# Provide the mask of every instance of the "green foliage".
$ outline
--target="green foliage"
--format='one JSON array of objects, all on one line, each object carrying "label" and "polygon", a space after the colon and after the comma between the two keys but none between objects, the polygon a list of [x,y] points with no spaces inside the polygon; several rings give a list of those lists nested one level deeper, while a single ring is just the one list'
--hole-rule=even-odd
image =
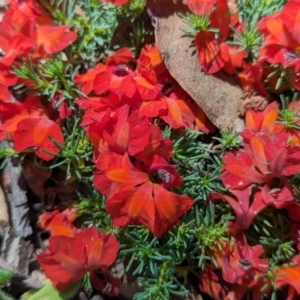
[{"label": "green foliage", "polygon": [[25,93],[29,91],[34,91],[38,95],[46,95],[50,101],[58,92],[61,96],[60,101],[56,104],[59,105],[63,101],[68,100],[68,104],[72,107],[74,107],[72,100],[82,93],[76,89],[74,82],[74,77],[78,70],[78,68],[74,68],[73,65],[63,60],[61,55],[58,54],[45,62],[41,61],[33,63],[31,59],[22,62],[22,64],[18,66],[14,66],[14,73],[20,78],[31,81],[30,88],[26,88],[22,83],[16,87],[19,93]]},{"label": "green foliage", "polygon": [[3,300],[13,300],[15,299],[11,296],[0,290],[0,299]]},{"label": "green foliage", "polygon": [[300,201],[300,173],[299,173],[295,175],[288,181],[291,183],[293,190],[294,197],[298,200],[299,203]]},{"label": "green foliage", "polygon": [[220,157],[221,151],[212,151],[209,146],[201,141],[202,133],[191,129],[180,132],[173,132],[172,137],[174,144],[174,153],[172,161],[178,168],[178,170],[183,179],[184,183],[177,191],[190,197],[196,201],[206,201],[208,196],[211,191],[224,191],[224,188],[220,180],[222,161]]},{"label": "green foliage", "polygon": [[242,140],[239,134],[232,129],[228,129],[230,130],[220,132],[221,136],[220,138],[214,137],[213,138],[218,141],[219,141],[225,151],[228,150],[235,150],[241,147]]},{"label": "green foliage", "polygon": [[[294,89],[292,82],[291,84],[291,76],[293,75],[292,68],[289,67],[285,68],[284,66],[280,65],[271,65],[270,68],[271,69],[265,81],[267,85],[268,90],[270,81],[276,78],[275,92],[278,91],[295,91],[295,87]],[[281,94],[280,97],[284,96],[285,95]]]},{"label": "green foliage", "polygon": [[196,201],[196,202],[201,201],[206,201],[210,192],[215,191],[223,191],[225,190],[220,181],[220,166],[221,160],[216,156],[213,158],[208,159],[211,160],[204,163],[200,162],[196,164],[198,171],[184,170],[180,169],[180,174],[182,175],[184,182],[181,188],[182,193],[187,195]]},{"label": "green foliage", "polygon": [[246,26],[245,30],[241,30],[239,33],[236,29],[232,27],[232,29],[234,32],[234,37],[233,41],[227,43],[238,47],[239,47],[239,51],[245,51],[246,53],[246,57],[251,57],[254,61],[258,59],[260,50],[262,45],[263,35],[260,33],[256,23],[254,25],[248,24],[246,22]]},{"label": "green foliage", "polygon": [[21,296],[21,300],[42,300],[40,299],[47,300],[68,300],[73,298],[74,296],[78,291],[81,285],[81,281],[72,284],[66,289],[62,291],[61,292],[54,288],[51,281],[47,280],[45,284],[41,289],[37,291],[35,290],[31,290],[27,292]]},{"label": "green foliage", "polygon": [[182,20],[185,24],[189,25],[189,28],[181,28],[187,35],[194,36],[200,31],[210,30],[209,29],[210,22],[209,15],[199,15],[195,13],[188,13],[184,14],[182,13],[177,14],[180,16]]},{"label": "green foliage", "polygon": [[13,272],[9,270],[1,268],[0,269],[0,285],[2,285],[6,283],[10,280],[13,275]]},{"label": "green foliage", "polygon": [[293,129],[300,130],[300,126],[298,124],[300,120],[300,106],[296,109],[290,109],[288,108],[280,110],[279,115],[279,117],[276,123],[281,124],[286,128],[289,129]]},{"label": "green foliage", "polygon": [[63,130],[66,137],[65,143],[63,146],[58,144],[57,142],[53,140],[57,147],[61,149],[60,153],[54,155],[57,157],[51,166],[52,169],[59,166],[65,169],[67,173],[74,175],[77,179],[89,181],[93,178],[87,175],[94,171],[94,166],[91,164],[92,160],[93,148],[91,143],[85,134],[84,129],[80,125],[81,119],[75,115],[72,119],[66,122],[66,126]]},{"label": "green foliage", "polygon": [[88,226],[93,225],[102,231],[110,232],[114,229],[111,218],[107,213],[105,209],[105,197],[98,192],[93,186],[87,183],[87,187],[90,189],[88,195],[84,196],[79,195],[80,202],[76,207],[79,209],[78,214],[86,217],[84,224]]},{"label": "green foliage", "polygon": [[109,46],[114,32],[118,25],[117,16],[117,8],[111,4],[101,3],[97,0],[89,0],[85,1],[81,0],[51,0],[53,1],[39,0],[48,11],[57,23],[72,26],[78,35],[76,42],[72,44],[71,51],[66,51],[70,54],[72,54],[72,60],[79,62],[83,60],[87,63],[93,65],[96,61]]},{"label": "green foliage", "polygon": [[259,243],[263,246],[265,251],[265,255],[270,258],[269,263],[271,267],[275,267],[277,265],[288,262],[296,253],[296,250],[294,246],[294,242],[291,241],[291,228],[292,222],[286,214],[287,213],[282,211],[279,213],[275,209],[271,207],[267,207],[255,218],[249,230],[245,232],[249,243],[254,245]]},{"label": "green foliage", "polygon": [[[202,250],[202,256],[205,252],[205,250],[210,249],[213,245],[220,247],[220,242],[227,240],[227,230],[228,222],[232,219],[232,215],[224,210],[220,212],[220,207],[217,209],[216,205],[210,202],[205,208],[198,208],[201,206],[199,205],[194,208],[196,222],[198,230],[195,234],[196,239],[198,240],[201,246]],[[199,266],[204,267],[200,260],[198,264]]]},{"label": "green foliage", "polygon": [[146,5],[146,0],[130,0],[128,3],[119,7],[118,8],[118,15],[121,20],[133,22],[135,20],[141,15]]},{"label": "green foliage", "polygon": [[187,161],[199,159],[206,157],[206,146],[201,142],[200,137],[204,134],[199,131],[194,131],[192,128],[188,130],[182,130],[174,131],[170,130],[169,132],[165,131],[165,136],[172,139],[174,144],[174,153],[173,157],[184,162],[189,162]]},{"label": "green foliage", "polygon": [[115,31],[119,24],[117,18],[117,10],[115,6],[97,1],[93,0],[84,1],[78,1],[81,6],[83,11],[84,17],[80,18],[81,23],[79,27],[75,28],[78,30],[78,42],[73,45],[74,52],[87,62],[91,61],[92,63],[97,61],[109,47],[112,37]]},{"label": "green foliage", "polygon": [[189,292],[185,288],[189,274],[193,274],[196,276],[199,269],[204,267],[205,262],[211,260],[205,254],[213,246],[220,247],[220,242],[226,241],[227,229],[227,223],[231,218],[230,214],[222,214],[217,216],[215,212],[215,205],[211,203],[206,207],[197,205],[184,217],[180,226],[176,226],[166,235],[159,239],[153,236],[146,228],[139,226],[128,226],[120,233],[119,238],[121,242],[121,248],[120,255],[128,257],[129,261],[126,267],[126,272],[131,271],[133,275],[139,276],[138,280],[145,290],[135,295],[134,299],[138,300],[147,299],[170,299],[174,296],[184,296]]},{"label": "green foliage", "polygon": [[262,17],[270,15],[277,12],[281,10],[287,1],[288,0],[238,0],[237,2],[241,20],[252,26],[257,22],[262,19]]},{"label": "green foliage", "polygon": [[9,158],[13,156],[16,156],[17,154],[13,149],[0,146],[0,170],[4,168]]},{"label": "green foliage", "polygon": [[145,44],[146,38],[152,35],[154,31],[147,30],[144,22],[136,22],[138,23],[133,23],[132,27],[132,31],[129,34],[129,38],[127,41],[128,45],[135,54],[138,57],[142,49]]},{"label": "green foliage", "polygon": [[252,58],[254,61],[258,59],[260,51],[262,44],[263,35],[259,33],[258,26],[259,28],[259,21],[264,17],[280,11],[284,5],[288,0],[238,0],[237,3],[240,19],[242,21],[246,23],[246,28],[243,32],[238,32],[232,27],[233,32],[234,30],[234,39],[229,44],[237,46],[242,50],[246,51],[247,56]]},{"label": "green foliage", "polygon": [[[98,0],[54,0],[50,1],[40,0],[41,4],[45,7],[57,23],[71,26],[77,32],[78,36],[77,40],[65,51],[67,56],[72,59],[72,63],[83,64],[84,69],[94,66],[98,61],[105,60],[111,46],[111,41],[116,29],[124,22],[133,21],[137,19],[143,11],[146,4],[146,0],[131,0],[128,4],[117,7],[112,4],[106,3],[102,3]],[[141,47],[136,43],[140,43],[143,32],[140,28],[138,33],[131,38],[135,42],[134,46]]]}]

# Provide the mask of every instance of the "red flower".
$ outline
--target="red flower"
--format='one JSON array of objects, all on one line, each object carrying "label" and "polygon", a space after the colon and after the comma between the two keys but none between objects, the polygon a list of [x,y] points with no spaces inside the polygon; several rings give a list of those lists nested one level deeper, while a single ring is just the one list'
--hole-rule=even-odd
[{"label": "red flower", "polygon": [[284,208],[287,210],[287,211],[290,219],[295,222],[300,222],[300,204],[299,204],[296,202],[294,202]]},{"label": "red flower", "polygon": [[295,197],[294,197],[291,185],[287,182],[287,180],[283,178],[279,179],[280,178],[274,178],[274,179],[264,185],[261,191],[261,193],[263,200],[266,205],[270,205],[276,207],[277,209],[281,209],[287,206],[295,201]]},{"label": "red flower", "polygon": [[48,246],[45,252],[38,254],[38,260],[46,275],[57,289],[62,290],[66,289],[69,285],[82,279],[87,272],[91,272],[100,268],[106,276],[107,274],[107,267],[111,265],[116,259],[119,245],[114,235],[107,234],[98,232],[94,227],[90,227],[79,232],[74,237],[62,236],[54,236],[50,237]]},{"label": "red flower", "polygon": [[77,216],[73,213],[77,210],[73,208],[74,209],[66,209],[65,211],[61,212],[57,210],[47,214],[42,214],[39,218],[39,226],[45,230],[50,231],[52,235],[58,235],[65,236],[74,237],[77,231],[78,231],[74,226],[72,223],[76,218]]},{"label": "red flower", "polygon": [[260,58],[266,60],[272,64],[281,64],[285,67],[293,66],[298,73],[300,69],[300,59],[299,54],[300,44],[298,24],[298,12],[300,8],[300,3],[290,1],[291,3],[288,2],[281,12],[264,18],[261,23],[261,31],[265,36],[265,47],[263,47],[260,54]]},{"label": "red flower", "polygon": [[230,285],[230,291],[229,291],[224,299],[227,300],[240,300],[244,299],[245,294],[247,293],[248,289],[246,286],[239,285],[237,284],[233,284],[235,285]]},{"label": "red flower", "polygon": [[244,59],[246,56],[246,52],[240,48],[236,46],[233,46],[229,45],[229,59],[223,68],[223,71],[230,75],[237,74],[238,70],[242,68],[244,64]]},{"label": "red flower", "polygon": [[281,133],[274,136],[265,133],[259,136],[255,135],[250,138],[249,145],[245,144],[245,150],[240,150],[235,153],[231,152],[227,153],[223,158],[224,162],[224,172],[221,176],[223,182],[228,188],[235,189],[242,189],[252,183],[267,183],[274,184],[274,179],[283,177],[293,175],[300,171],[300,147],[291,147],[287,145],[289,136],[285,133]]},{"label": "red flower", "polygon": [[47,115],[48,113],[41,103],[40,98],[29,96],[23,103],[4,103],[0,101],[0,115],[1,119],[0,132],[0,139],[12,140],[14,143],[14,149],[17,151],[22,151],[28,148],[35,147],[37,156],[45,160],[49,160],[53,158],[52,154],[47,153],[47,151],[53,153],[59,153],[60,149],[55,145],[51,138],[55,139],[60,145],[64,145],[64,138],[60,126],[53,121],[49,119]]},{"label": "red flower", "polygon": [[133,54],[129,48],[122,48],[113,55],[108,58],[106,64],[106,70],[101,72],[96,75],[94,82],[94,90],[98,95],[102,94],[107,91],[112,91],[119,95],[124,95],[131,97],[135,94],[136,90],[136,83],[134,79],[135,74],[128,62],[136,62],[135,57],[134,59]]},{"label": "red flower", "polygon": [[207,14],[211,13],[217,0],[186,0],[186,3],[191,11],[200,15]]},{"label": "red flower", "polygon": [[[287,285],[290,287],[289,292],[295,295],[297,293],[299,296],[300,292],[300,287],[299,283],[300,273],[300,255],[296,255],[292,260],[292,262],[296,263],[296,266],[295,264],[290,266],[283,266],[278,269],[276,273],[276,278],[275,278],[277,286],[277,287],[281,287]],[[294,299],[292,296],[290,299]]]},{"label": "red flower", "polygon": [[107,3],[111,3],[117,6],[123,5],[128,3],[129,0],[98,0],[101,2]]},{"label": "red flower", "polygon": [[252,299],[254,300],[269,299],[270,297],[270,295],[273,289],[273,286],[269,278],[265,277],[259,277],[261,278],[257,278],[257,281],[254,287],[252,287]]},{"label": "red flower", "polygon": [[41,57],[59,52],[63,50],[77,39],[77,33],[69,31],[70,26],[49,26],[43,25],[38,27],[36,31],[37,33],[37,38],[36,45],[35,56]]},{"label": "red flower", "polygon": [[258,190],[253,191],[254,197],[253,201],[250,205],[251,189],[249,187],[240,191],[238,190],[230,190],[231,193],[235,195],[236,199],[230,196],[220,194],[216,192],[212,192],[210,195],[210,199],[213,201],[219,200],[223,200],[227,201],[234,211],[236,215],[236,219],[234,223],[229,225],[229,227],[239,229],[248,229],[256,215],[266,207],[262,199],[261,194]]},{"label": "red flower", "polygon": [[15,85],[17,82],[17,77],[9,72],[9,71],[3,64],[3,67],[0,63],[0,69],[1,67],[0,74],[0,100],[9,100],[11,97],[8,87]]},{"label": "red flower", "polygon": [[116,110],[115,118],[111,118],[111,120],[107,123],[103,132],[103,138],[106,142],[108,147],[108,151],[114,152],[119,154],[123,154],[128,151],[129,154],[134,156],[136,154],[144,150],[145,146],[148,144],[150,135],[150,127],[149,120],[145,117],[139,117],[137,111],[133,112],[129,115],[129,109],[130,109],[128,105],[124,105]]},{"label": "red flower", "polygon": [[9,8],[8,12],[10,12],[14,15],[14,19],[18,19],[19,23],[22,19],[24,23],[24,20],[28,19],[33,22],[42,14],[42,12],[41,8],[37,7],[37,1],[33,0],[22,0],[24,1],[16,0],[12,0],[10,1],[9,2]]},{"label": "red flower", "polygon": [[29,96],[25,101],[21,103],[17,102],[4,102],[0,101],[0,116],[1,120],[0,129],[0,140],[6,139],[11,140],[11,135],[17,128],[18,123],[22,120],[32,117],[41,117],[46,115],[46,110],[41,104],[40,98],[34,97]]},{"label": "red flower", "polygon": [[173,144],[171,140],[163,138],[160,128],[154,125],[150,125],[150,139],[147,145],[145,146],[144,150],[134,155],[136,156],[134,157],[142,161],[147,165],[150,165],[153,160],[154,156],[157,155],[165,159],[170,158],[173,152]]},{"label": "red flower", "polygon": [[212,266],[207,264],[204,270],[199,272],[199,289],[204,293],[208,294],[211,298],[215,300],[222,300],[225,294],[225,291],[222,286],[218,277],[213,270]]},{"label": "red flower", "polygon": [[230,27],[229,26],[231,22],[231,18],[229,9],[227,4],[228,0],[217,0],[216,3],[216,7],[213,11],[210,17],[210,25],[211,27],[219,29],[220,34],[223,39],[225,40],[229,35],[231,31]]},{"label": "red flower", "polygon": [[223,279],[230,283],[238,283],[238,284],[250,287],[250,286],[254,285],[256,277],[265,273],[268,269],[268,260],[259,257],[264,253],[264,249],[261,245],[249,246],[247,243],[245,236],[238,236],[235,240],[232,248],[226,252],[223,261]]},{"label": "red flower", "polygon": [[59,104],[59,106],[57,106],[57,105],[60,100],[62,100],[63,95],[59,93],[56,93],[52,99],[50,101],[48,107],[49,113],[51,117],[52,120],[60,121],[66,118],[71,115],[71,110],[67,103],[64,101]]},{"label": "red flower", "polygon": [[263,77],[262,79],[263,73],[263,67],[262,63],[248,63],[248,64],[244,66],[244,68],[237,76],[237,78],[239,82],[243,88],[245,94],[248,95],[252,95],[255,93],[265,96],[269,95],[268,94],[263,84]]},{"label": "red flower", "polygon": [[161,89],[164,86],[158,83],[158,79],[154,68],[153,68],[151,59],[148,55],[141,54],[137,60],[137,64],[135,80],[137,84],[137,90],[144,100],[149,100],[156,99],[160,93]]},{"label": "red flower", "polygon": [[124,226],[132,222],[136,224],[143,224],[155,235],[159,237],[173,226],[179,222],[179,217],[185,212],[191,208],[194,202],[190,198],[167,191],[163,186],[169,188],[181,184],[181,179],[175,169],[161,158],[155,157],[152,165],[148,171],[160,178],[161,184],[152,182],[149,174],[140,171],[133,167],[127,155],[122,156],[112,153],[106,153],[101,156],[97,163],[97,167],[102,171],[94,173],[95,177],[94,184],[104,195],[108,196],[106,207],[107,211],[113,219],[115,226]]},{"label": "red flower", "polygon": [[252,158],[249,154],[242,150],[235,152],[228,152],[223,158],[224,164],[224,168],[223,166],[224,171],[221,176],[222,181],[228,189],[243,189],[253,183],[263,183],[265,180],[263,175],[255,169]]},{"label": "red flower", "polygon": [[53,159],[53,155],[46,152],[45,151],[55,154],[60,152],[60,150],[54,143],[50,138],[51,137],[58,143],[63,146],[64,142],[64,137],[61,130],[60,126],[51,120],[46,117],[42,117],[38,118],[27,118],[22,120],[18,123],[17,128],[13,133],[14,147],[16,151],[20,152],[28,148],[34,147],[36,149],[35,154],[46,161]]},{"label": "red flower", "polygon": [[118,95],[111,93],[106,97],[92,97],[80,99],[75,101],[81,108],[85,110],[81,126],[89,126],[93,124],[96,125],[103,124],[101,134],[106,123],[110,120],[111,116],[115,110],[119,107],[123,105],[122,99]]},{"label": "red flower", "polygon": [[261,193],[263,200],[266,205],[271,205],[279,209],[283,208],[293,202],[294,198],[291,187],[286,178],[288,176],[294,175],[300,171],[300,147],[292,147],[287,145],[289,136],[285,133],[281,133],[274,136],[264,133],[259,135],[253,135],[249,141],[249,145],[245,144],[245,151],[241,150],[235,153],[237,154],[229,153],[224,156],[224,172],[221,176],[224,184],[231,189],[243,189],[253,183],[260,183],[264,184]]},{"label": "red flower", "polygon": [[258,111],[253,109],[247,110],[245,117],[246,125],[247,130],[242,132],[242,136],[248,140],[249,140],[252,133],[263,132],[271,133],[276,134],[282,132],[284,126],[274,123],[278,119],[279,111],[279,106],[278,102],[269,103],[263,111]]},{"label": "red flower", "polygon": [[28,38],[27,38],[23,36],[19,35],[11,38],[12,39],[1,37],[0,35],[0,39],[1,47],[4,50],[5,54],[3,58],[1,58],[0,63],[5,64],[3,65],[9,66],[13,63],[16,57],[30,53],[33,49],[34,45],[33,41]]},{"label": "red flower", "polygon": [[211,74],[215,73],[221,70],[229,59],[229,46],[225,43],[221,37],[215,39],[215,33],[208,31],[201,31],[196,35],[195,42],[199,60],[202,68],[206,73]]},{"label": "red flower", "polygon": [[74,82],[77,84],[82,84],[82,88],[81,89],[83,93],[87,95],[93,90],[94,86],[94,81],[97,74],[102,72],[105,71],[106,71],[106,69],[105,65],[101,64],[97,64],[95,68],[92,68],[87,71],[87,73],[83,74],[76,74]]},{"label": "red flower", "polygon": [[159,114],[160,117],[173,128],[177,129],[180,128],[189,128],[193,125],[195,125],[195,129],[199,129],[204,131],[205,133],[212,132],[216,129],[215,128],[208,119],[203,111],[182,88],[178,87],[167,97],[166,96],[161,99],[161,102],[166,103],[166,111],[161,111]]},{"label": "red flower", "polygon": [[133,70],[130,64],[132,62],[136,63],[136,59],[133,56],[133,54],[130,49],[125,47],[119,50],[113,55],[108,58],[106,64],[106,70],[99,72],[96,76],[94,82],[94,90],[99,95],[105,93],[103,92],[111,91],[119,95],[125,95],[130,98],[132,97],[137,93],[143,100],[151,100],[157,97],[162,87],[157,81],[156,77],[154,72],[151,72],[150,59],[144,56],[147,62],[138,61],[138,67],[137,71]]},{"label": "red flower", "polygon": [[164,85],[173,81],[173,79],[169,73],[163,61],[159,51],[157,45],[153,44],[155,45],[146,45],[141,51],[140,58],[142,58],[137,61],[143,60],[144,55],[150,59],[151,70],[152,69],[155,73],[157,78],[160,83],[164,84]]},{"label": "red flower", "polygon": [[1,61],[2,64],[11,65],[18,56],[22,55],[23,57],[31,52],[34,57],[43,57],[60,51],[64,49],[77,39],[77,33],[73,32],[69,32],[70,26],[55,26],[45,12],[42,16],[42,9],[35,7],[34,1],[13,1],[10,6],[10,10],[5,14],[0,26],[0,42],[2,50],[4,50],[5,54]]}]

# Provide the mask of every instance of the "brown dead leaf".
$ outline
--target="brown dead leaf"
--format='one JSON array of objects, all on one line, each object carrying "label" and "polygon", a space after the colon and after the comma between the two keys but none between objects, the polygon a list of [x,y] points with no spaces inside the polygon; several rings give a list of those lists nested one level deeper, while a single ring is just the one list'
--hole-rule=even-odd
[{"label": "brown dead leaf", "polygon": [[[27,193],[27,189],[25,181],[21,174],[20,167],[20,163],[18,158],[12,157],[7,162],[5,167],[2,171],[0,176],[1,184],[9,208],[10,224],[14,231],[17,236],[23,237],[27,237],[32,234],[32,230],[30,222],[28,201],[26,193]],[[1,145],[5,147],[9,147],[8,143],[2,140]]]},{"label": "brown dead leaf", "polygon": [[57,201],[55,200],[59,200],[59,203],[64,204],[72,200],[76,200],[77,198],[75,192],[75,188],[70,185],[65,185],[67,186],[50,187],[46,189],[45,190],[45,208],[46,210],[50,210],[54,209],[55,206]]},{"label": "brown dead leaf", "polygon": [[238,112],[240,116],[244,116],[245,112],[250,109],[259,110],[264,110],[268,103],[268,99],[262,96],[256,95],[258,96],[252,96],[248,98],[245,99],[240,110]]},{"label": "brown dead leaf", "polygon": [[10,223],[9,222],[9,218],[8,209],[6,201],[6,198],[2,188],[0,186],[0,221],[2,225]]},{"label": "brown dead leaf", "polygon": [[242,119],[238,118],[238,111],[242,105],[241,100],[243,97],[243,91],[236,83],[234,79],[221,72],[213,76],[202,72],[196,55],[195,48],[192,44],[192,39],[180,29],[188,27],[183,23],[178,15],[178,11],[183,11],[187,9],[185,5],[179,2],[174,4],[169,0],[152,0],[146,2],[149,9],[149,13],[153,20],[155,25],[155,36],[158,47],[164,61],[170,73],[187,93],[192,97],[203,110],[213,124],[223,131],[231,127],[240,132],[244,127],[244,123]]},{"label": "brown dead leaf", "polygon": [[22,173],[28,185],[33,192],[38,196],[41,201],[44,201],[45,193],[45,184],[50,177],[51,175],[51,170],[45,167],[39,166],[37,164],[32,158],[25,158],[22,163]]}]

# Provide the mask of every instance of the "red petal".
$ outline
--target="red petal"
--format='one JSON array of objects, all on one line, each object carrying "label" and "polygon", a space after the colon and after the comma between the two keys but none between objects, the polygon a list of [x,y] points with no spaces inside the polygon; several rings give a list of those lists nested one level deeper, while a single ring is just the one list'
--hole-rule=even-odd
[{"label": "red petal", "polygon": [[256,167],[258,167],[262,174],[263,173],[264,174],[269,171],[269,169],[267,164],[268,162],[265,153],[265,146],[266,146],[258,137],[254,136],[250,139],[250,144],[252,152],[252,154],[254,158]]},{"label": "red petal", "polygon": [[196,13],[200,15],[205,14],[210,14],[213,9],[213,7],[215,4],[217,0],[186,0],[186,3],[191,11]]},{"label": "red petal", "polygon": [[251,157],[243,151],[239,151],[235,154],[230,152],[223,157],[224,163],[224,168],[225,172],[221,176],[223,182],[228,188],[235,189],[242,189],[252,183],[260,183],[265,182],[265,177],[257,171],[254,168]]},{"label": "red petal", "polygon": [[127,3],[128,3],[129,0],[100,0],[100,2],[109,3],[111,3],[117,6],[123,5]]},{"label": "red petal", "polygon": [[211,74],[215,73],[221,70],[229,59],[229,47],[226,43],[222,42],[221,38],[216,39],[214,32],[205,31],[201,31],[196,35],[195,42],[199,60],[202,68],[206,73]]},{"label": "red petal", "polygon": [[285,5],[281,12],[281,17],[284,23],[291,33],[297,40],[299,43],[299,37],[300,33],[298,23],[299,25],[300,17],[300,2],[297,0],[289,0]]},{"label": "red petal", "polygon": [[14,145],[15,150],[20,152],[28,148],[33,147],[37,148],[36,154],[41,158],[45,160],[49,160],[53,158],[53,156],[43,151],[46,150],[52,153],[59,153],[60,149],[56,147],[56,146],[53,142],[49,137],[50,136],[57,141],[60,145],[64,145],[64,138],[60,127],[54,122],[50,120],[45,117],[39,118],[30,118],[24,119],[19,122],[17,126],[17,130],[13,133]]},{"label": "red petal", "polygon": [[163,85],[151,82],[145,78],[140,76],[136,76],[135,79],[137,85],[137,89],[140,94],[142,99],[145,100],[152,100],[157,98],[160,93],[161,89],[162,89]]},{"label": "red petal", "polygon": [[177,212],[178,200],[175,194],[168,191],[162,187],[154,183],[153,188],[153,189],[155,204],[162,219],[164,219],[171,224],[175,224],[175,223],[177,219]]},{"label": "red petal", "polygon": [[37,55],[42,56],[46,54],[51,54],[59,52],[67,47],[77,39],[77,33],[73,32],[69,32],[70,26],[50,26],[42,25],[37,28]]},{"label": "red petal", "polygon": [[70,284],[79,280],[83,277],[86,272],[85,266],[86,262],[86,259],[84,246],[81,241],[77,242],[75,238],[62,236],[54,236],[49,238],[49,245],[46,251],[38,255],[38,259],[44,271],[46,276],[53,282],[54,286],[59,289],[63,289],[69,286]]},{"label": "red petal", "polygon": [[75,236],[76,232],[76,229],[65,214],[57,212],[53,215],[54,212],[50,214],[45,215],[45,214],[41,215],[39,219],[39,223],[42,228],[48,231],[50,231],[53,236],[56,235],[67,236],[71,237]]},{"label": "red petal", "polygon": [[230,27],[229,26],[231,22],[231,19],[230,14],[226,0],[217,0],[216,6],[217,6],[215,10],[212,13],[210,19],[210,26],[216,28],[220,29],[220,33],[224,40],[228,37],[231,31]]},{"label": "red petal", "polygon": [[105,234],[104,240],[103,251],[101,259],[101,265],[109,266],[113,264],[115,261],[117,257],[118,252],[120,247],[119,243],[116,237],[112,234],[107,234],[106,236]]}]

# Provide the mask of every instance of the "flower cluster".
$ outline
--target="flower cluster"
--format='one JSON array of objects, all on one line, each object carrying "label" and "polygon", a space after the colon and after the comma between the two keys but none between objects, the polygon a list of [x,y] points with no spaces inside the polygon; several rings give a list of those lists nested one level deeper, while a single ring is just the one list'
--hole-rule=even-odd
[{"label": "flower cluster", "polygon": [[[243,88],[246,95],[259,94],[265,97],[269,91],[279,93],[285,90],[293,88],[300,90],[298,77],[299,45],[297,34],[298,23],[297,14],[300,5],[298,1],[290,1],[279,11],[279,1],[261,1],[262,9],[268,16],[260,15],[258,9],[253,3],[253,12],[243,19],[242,6],[247,4],[240,1],[223,0],[201,1],[188,0],[187,4],[194,16],[184,17],[185,21],[193,28],[192,32],[195,37],[195,45],[202,70],[208,74],[212,74],[222,70],[230,75],[235,75],[239,83]],[[272,11],[268,11],[270,5]],[[262,82],[268,82],[267,86]]]},{"label": "flower cluster", "polygon": [[[239,293],[244,294],[248,288],[252,289],[253,299],[259,299],[263,296],[270,296],[272,289],[272,285],[278,288],[284,285],[289,285],[290,295],[298,293],[297,279],[299,275],[299,266],[286,267],[282,265],[273,265],[270,260],[260,258],[264,253],[264,249],[260,243],[249,247],[246,236],[248,232],[255,223],[255,219],[270,206],[276,209],[274,213],[281,213],[278,211],[284,209],[289,213],[294,210],[299,211],[299,205],[289,180],[294,175],[300,172],[300,154],[299,131],[293,130],[280,122],[280,116],[277,103],[273,102],[267,106],[264,111],[249,110],[246,114],[246,129],[241,133],[244,142],[241,150],[227,152],[223,157],[224,164],[221,179],[228,191],[228,195],[215,192],[210,193],[210,200],[214,202],[224,200],[230,205],[235,215],[235,221],[228,224],[228,228],[234,241],[225,244],[222,250],[217,256],[218,268],[222,269],[222,278],[227,282],[236,286],[231,289],[232,293]],[[200,288],[211,295],[216,299],[226,294],[226,289],[220,284],[220,280],[211,265],[207,265],[201,276],[205,276],[207,282],[201,284]],[[294,240],[298,243],[298,238],[295,231],[300,221],[299,215],[295,213],[290,229],[290,234],[295,236]],[[292,114],[297,115],[300,101],[295,101],[287,110]],[[290,261],[295,261],[299,260],[299,255],[295,255]],[[289,274],[282,279],[283,270]],[[213,283],[216,289],[210,288],[209,283]],[[297,117],[293,120],[298,122]]]},{"label": "flower cluster", "polygon": [[192,126],[207,132],[213,127],[206,118],[201,109],[197,107],[180,87],[170,88],[165,92],[161,92],[163,85],[172,84],[172,80],[164,66],[157,49],[154,45],[143,49],[139,58],[136,60],[129,48],[122,48],[108,58],[105,65],[100,63],[85,74],[76,75],[75,82],[82,85],[82,91],[89,96],[75,101],[85,111],[81,126],[85,126],[87,135],[90,139],[94,147],[94,159],[96,167],[100,170],[95,172],[94,185],[101,193],[107,197],[106,210],[112,218],[115,226],[125,226],[130,223],[145,225],[155,235],[159,237],[179,222],[179,217],[193,206],[193,200],[185,196],[180,195],[168,190],[182,184],[182,179],[174,167],[166,160],[172,156],[173,148],[172,140],[163,138],[160,127],[154,124],[155,119],[164,121],[173,128],[188,128]]},{"label": "flower cluster", "polygon": [[[137,300],[170,299],[174,296],[187,296],[191,285],[213,299],[274,298],[281,292],[289,299],[299,296],[300,260],[300,151],[299,48],[298,35],[300,0],[277,0],[256,2],[237,0],[186,0],[188,13],[179,15],[193,28],[184,30],[194,37],[194,44],[202,71],[211,74],[223,71],[234,77],[244,90],[247,102],[244,110],[246,129],[240,133],[232,131],[218,132],[201,109],[169,73],[160,55],[159,49],[142,20],[147,14],[140,15],[147,5],[146,0],[21,0],[11,0],[0,24],[0,140],[9,142],[9,148],[0,147],[0,158],[19,157],[22,168],[24,158],[34,161],[34,166],[53,174],[38,188],[53,191],[51,205],[40,215],[38,225],[49,234],[46,249],[36,256],[41,268],[57,290],[64,291],[73,286],[82,286],[88,297],[97,292],[111,296],[118,295],[122,278],[114,276],[112,268],[118,256],[125,265],[125,272],[137,277],[143,289],[133,297]],[[124,32],[129,20],[133,24],[128,37]],[[126,36],[124,44],[118,32],[114,34],[116,29]]]},{"label": "flower cluster", "polygon": [[[29,94],[23,102],[14,102],[13,97],[7,88],[23,81],[12,73],[14,66],[22,66],[22,61],[27,60],[32,63],[42,59],[46,60],[50,58],[52,54],[60,52],[76,40],[77,36],[76,32],[71,32],[69,26],[56,25],[52,19],[46,14],[44,10],[33,1],[27,1],[23,3],[19,3],[19,1],[11,1],[8,11],[4,14],[3,19],[0,24],[0,32],[1,48],[5,53],[0,59],[1,93],[0,97],[1,135],[1,140],[8,140],[14,142],[14,148],[17,152],[26,151],[28,148],[35,149],[36,155],[45,160],[49,160],[53,158],[52,152],[54,155],[60,151],[56,144],[64,145],[64,137],[60,125],[62,119],[70,114],[66,103],[56,106],[57,100],[55,97],[47,106],[42,105],[42,99],[34,94]],[[36,84],[27,80],[25,83],[29,88]],[[46,80],[44,84],[50,84]]]},{"label": "flower cluster", "polygon": [[[71,284],[81,280],[87,274],[89,274],[92,285],[101,292],[105,290],[108,295],[115,295],[118,291],[119,281],[110,275],[108,268],[116,259],[119,248],[119,244],[115,236],[111,234],[100,233],[95,227],[91,227],[81,230],[77,229],[71,222],[74,218],[74,211],[66,210],[61,213],[55,211],[48,215],[41,216],[40,221],[41,227],[51,232],[52,236],[49,239],[49,244],[46,251],[38,255],[38,260],[46,275],[52,282],[55,287],[59,290],[64,290]],[[101,280],[94,271],[100,269],[105,281]]]}]

